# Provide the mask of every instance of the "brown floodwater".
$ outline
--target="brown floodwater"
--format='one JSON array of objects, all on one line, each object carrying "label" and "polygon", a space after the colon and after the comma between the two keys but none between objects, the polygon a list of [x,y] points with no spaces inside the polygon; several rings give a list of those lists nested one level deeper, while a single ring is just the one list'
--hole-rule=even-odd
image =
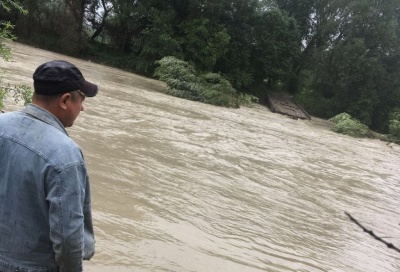
[{"label": "brown floodwater", "polygon": [[[86,78],[97,83],[101,88],[98,96],[85,100],[85,108],[72,128],[68,129],[70,136],[81,146],[86,158],[92,186],[93,212],[97,247],[95,257],[85,264],[85,271],[166,271],[170,272],[249,271],[364,271],[400,271],[400,254],[373,239],[345,216],[345,210],[386,240],[400,247],[400,210],[398,198],[400,194],[400,146],[375,140],[357,139],[331,132],[329,121],[314,118],[310,120],[295,120],[271,112],[265,107],[228,109],[180,99],[160,93],[166,86],[161,82],[84,60],[80,60],[19,44],[12,43],[13,58],[11,62],[0,61],[1,66],[7,71],[6,81],[12,84],[24,84],[32,86],[32,73],[38,65],[48,60],[63,59],[71,61],[81,68]],[[9,102],[5,110],[14,110],[19,107]]]}]

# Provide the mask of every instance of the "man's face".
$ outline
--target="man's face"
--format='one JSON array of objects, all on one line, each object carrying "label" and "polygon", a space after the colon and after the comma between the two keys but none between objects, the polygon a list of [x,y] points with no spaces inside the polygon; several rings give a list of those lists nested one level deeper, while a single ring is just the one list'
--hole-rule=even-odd
[{"label": "man's face", "polygon": [[66,127],[71,127],[78,116],[80,112],[84,110],[83,102],[85,99],[85,95],[81,92],[77,90],[70,93],[71,96],[70,96],[66,102],[66,109],[64,113],[64,115],[61,121],[65,128]]}]

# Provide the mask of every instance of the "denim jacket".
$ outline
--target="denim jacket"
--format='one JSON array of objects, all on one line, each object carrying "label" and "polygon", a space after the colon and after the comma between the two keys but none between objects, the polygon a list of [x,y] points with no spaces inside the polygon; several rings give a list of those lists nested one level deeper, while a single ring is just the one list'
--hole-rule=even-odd
[{"label": "denim jacket", "polygon": [[80,149],[68,135],[63,126],[57,118],[49,112],[31,103],[20,112],[0,113],[0,272],[22,271],[29,272],[82,271],[82,259],[90,259],[94,253],[94,238],[91,211],[91,201],[89,180],[83,156]]}]

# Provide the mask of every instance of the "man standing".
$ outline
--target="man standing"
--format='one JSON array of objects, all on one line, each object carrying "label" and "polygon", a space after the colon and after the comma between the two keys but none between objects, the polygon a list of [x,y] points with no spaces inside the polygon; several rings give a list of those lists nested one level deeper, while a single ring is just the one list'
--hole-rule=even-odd
[{"label": "man standing", "polygon": [[83,103],[86,97],[94,97],[99,90],[95,84],[86,81],[78,68],[67,61],[50,61],[39,66],[33,74],[34,84],[34,92],[31,104],[18,112],[0,114],[0,272],[21,271],[49,272],[64,271],[77,272],[82,271],[82,261],[90,259],[94,253],[94,238],[91,211],[91,201],[89,180],[83,156],[80,149],[68,135],[65,128],[72,126],[79,113],[84,110]]}]

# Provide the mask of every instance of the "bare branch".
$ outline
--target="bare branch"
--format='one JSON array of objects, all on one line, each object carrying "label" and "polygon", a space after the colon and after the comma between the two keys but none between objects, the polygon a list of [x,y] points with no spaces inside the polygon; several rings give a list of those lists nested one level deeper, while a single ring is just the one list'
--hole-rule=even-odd
[{"label": "bare branch", "polygon": [[400,253],[400,249],[395,246],[391,243],[387,242],[380,237],[379,237],[371,230],[366,229],[363,225],[359,223],[356,219],[349,214],[350,213],[345,212],[345,214],[349,217],[351,221],[358,225],[364,232],[366,232],[375,239],[383,243],[389,248],[393,249],[399,253]]}]

